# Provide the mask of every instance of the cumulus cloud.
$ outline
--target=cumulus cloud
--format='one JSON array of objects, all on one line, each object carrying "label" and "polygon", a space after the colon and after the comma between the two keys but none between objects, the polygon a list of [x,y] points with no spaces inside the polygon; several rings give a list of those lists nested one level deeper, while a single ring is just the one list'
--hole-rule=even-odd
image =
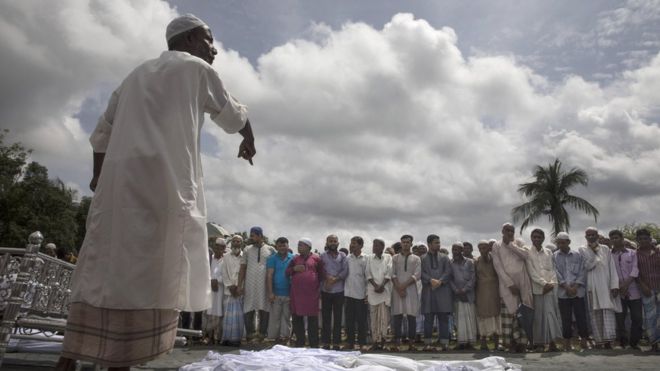
[{"label": "cumulus cloud", "polygon": [[[560,158],[569,167],[580,166],[592,177],[590,188],[575,190],[601,210],[600,227],[607,228],[635,221],[652,221],[657,212],[647,206],[660,201],[658,133],[660,56],[620,74],[606,85],[573,74],[556,83],[512,55],[491,53],[467,57],[458,47],[459,36],[451,27],[435,27],[411,14],[401,13],[379,28],[352,21],[337,29],[318,23],[309,30],[310,39],[293,39],[260,56],[255,64],[221,45],[215,65],[231,92],[248,105],[258,142],[254,168],[235,158],[240,137],[227,135],[208,121],[204,135],[216,139],[218,146],[207,146],[203,157],[209,218],[236,231],[260,224],[268,236],[312,236],[318,248],[327,234],[337,232],[345,243],[351,235],[383,236],[391,242],[405,232],[423,240],[428,233],[439,233],[444,242],[498,237],[501,224],[509,219],[511,208],[522,201],[516,191],[518,184],[529,180],[533,167]],[[1,94],[12,99],[11,103],[2,100],[2,123],[9,123],[19,139],[32,146],[58,176],[85,187],[89,171],[88,129],[76,118],[103,109],[103,92],[114,86],[140,61],[158,55],[163,48],[163,29],[176,11],[158,1],[133,3],[120,2],[60,3],[52,9],[29,9],[31,5],[4,5],[0,16],[1,46],[12,51],[1,62],[2,77],[14,82],[11,89],[3,86]],[[576,230],[594,222],[573,212]],[[81,22],[69,25],[72,14],[83,18]],[[46,22],[46,14],[57,14]]]},{"label": "cumulus cloud", "polygon": [[[626,72],[620,79],[605,87],[575,75],[553,84],[511,56],[491,55],[466,58],[457,47],[457,36],[451,28],[437,29],[410,14],[397,14],[380,30],[361,23],[346,23],[342,28],[318,33],[316,41],[293,40],[262,56],[253,70],[243,65],[240,74],[224,67],[248,64],[232,52],[222,52],[217,63],[240,98],[250,103],[263,157],[257,159],[259,166],[249,170],[232,160],[233,153],[206,159],[211,168],[223,169],[206,177],[208,187],[219,213],[242,227],[259,220],[277,234],[311,234],[320,239],[324,233],[340,230],[347,239],[351,233],[394,237],[406,230],[422,237],[433,231],[452,239],[497,236],[500,223],[508,219],[510,208],[521,201],[515,191],[519,183],[527,181],[534,164],[546,164],[557,156],[569,166],[583,167],[592,177],[592,187],[575,191],[593,202],[602,211],[601,224],[607,228],[634,220],[652,220],[651,210],[629,208],[612,200],[630,203],[643,198],[657,200],[660,189],[653,181],[660,175],[652,163],[658,160],[658,127],[653,102],[660,98],[652,88],[660,68],[657,57],[643,68]],[[236,146],[236,140],[218,134],[222,148]],[[575,227],[594,224],[575,213]]]},{"label": "cumulus cloud", "polygon": [[27,1],[3,2],[0,6],[0,47],[3,51],[0,60],[0,78],[3,82],[0,92],[0,122],[3,128],[11,129],[11,139],[17,139],[35,150],[33,156],[35,160],[47,163],[52,173],[80,183],[88,178],[91,164],[87,132],[83,129],[77,116],[84,101],[98,106],[94,113],[97,118],[104,106],[108,91],[118,85],[125,75],[140,62],[159,53],[165,45],[164,27],[176,12],[166,4],[155,0],[134,2],[112,1],[85,1],[67,0],[54,2],[46,1]]}]

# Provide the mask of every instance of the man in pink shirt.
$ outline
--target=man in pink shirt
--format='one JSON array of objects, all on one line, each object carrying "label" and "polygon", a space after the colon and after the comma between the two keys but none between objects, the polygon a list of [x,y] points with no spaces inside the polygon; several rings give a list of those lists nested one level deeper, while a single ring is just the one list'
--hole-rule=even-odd
[{"label": "man in pink shirt", "polygon": [[[620,313],[615,313],[617,338],[624,349],[629,344],[631,348],[639,350],[638,342],[641,338],[642,332],[642,310],[641,293],[636,281],[639,276],[638,261],[636,251],[625,247],[623,233],[618,230],[613,230],[609,232],[609,236],[612,246],[612,254],[619,279],[619,286],[622,309]],[[630,335],[629,342],[626,334],[625,321],[628,311],[630,312],[631,326],[629,331]]]}]

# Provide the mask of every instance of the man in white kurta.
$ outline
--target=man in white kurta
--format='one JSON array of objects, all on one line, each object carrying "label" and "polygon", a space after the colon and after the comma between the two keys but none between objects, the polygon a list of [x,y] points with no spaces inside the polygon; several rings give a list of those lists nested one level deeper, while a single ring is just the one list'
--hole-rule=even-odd
[{"label": "man in white kurta", "polygon": [[[239,286],[244,296],[244,301],[243,305],[246,333],[247,340],[256,339],[263,340],[267,335],[270,307],[270,303],[268,299],[266,285],[267,265],[267,261],[270,256],[276,253],[275,249],[271,246],[263,242],[263,230],[259,227],[253,227],[250,231],[250,239],[253,243],[245,248],[239,276]],[[257,333],[255,333],[255,323],[257,312],[259,325]]]},{"label": "man in white kurta", "polygon": [[222,276],[223,262],[223,258],[226,248],[226,241],[222,238],[217,238],[214,242],[212,249],[213,253],[211,260],[211,293],[210,291],[211,306],[207,310],[204,317],[205,323],[204,327],[205,333],[205,340],[217,343],[220,339],[222,324],[222,318],[224,315],[224,308],[223,304],[224,296],[224,288]]},{"label": "man in white kurta", "polygon": [[392,256],[383,253],[385,244],[381,238],[374,239],[372,247],[373,255],[369,256],[367,260],[366,277],[368,283],[367,288],[367,298],[370,308],[371,332],[372,340],[374,344],[374,350],[383,349],[390,318],[391,284]]},{"label": "man in white kurta", "polygon": [[[200,152],[200,135],[205,113],[209,113],[212,120],[228,133],[240,132],[245,138],[239,149],[239,156],[251,161],[254,151],[253,139],[247,116],[247,109],[228,93],[216,70],[211,67],[216,51],[210,29],[196,17],[187,14],[174,20],[168,26],[166,36],[169,49],[156,58],[145,62],[131,72],[114,92],[90,139],[94,153],[94,175],[90,186],[95,192],[88,215],[86,236],[72,281],[71,303],[60,368],[67,369],[71,359],[81,359],[112,367],[124,367],[145,362],[170,350],[174,342],[178,310],[201,311],[209,307],[209,258],[207,250],[206,210]],[[104,317],[105,327],[99,331],[96,327],[100,317]],[[122,328],[122,323],[138,323],[127,328]]]},{"label": "man in white kurta", "polygon": [[396,352],[400,343],[402,334],[401,327],[404,317],[408,324],[407,331],[408,329],[409,350],[415,350],[414,343],[416,332],[416,316],[419,311],[420,304],[420,300],[416,282],[421,279],[421,259],[411,252],[413,238],[409,235],[405,235],[401,237],[401,252],[393,257],[392,264],[392,273],[393,289],[391,307],[393,318],[393,322],[395,341],[396,345],[391,349]]},{"label": "man in white kurta", "polygon": [[528,271],[532,282],[532,289],[534,304],[534,313],[533,344],[538,347],[542,352],[545,348],[545,345],[549,345],[549,351],[558,351],[555,340],[562,337],[561,326],[561,322],[557,296],[558,282],[552,251],[542,245],[545,239],[545,235],[543,231],[539,229],[534,229],[531,233],[531,238],[533,246],[530,248],[529,257],[526,262]]},{"label": "man in white kurta", "polygon": [[505,223],[502,228],[502,240],[494,243],[491,254],[494,267],[497,273],[499,282],[499,290],[503,303],[501,312],[503,339],[504,346],[509,346],[511,351],[523,352],[527,344],[527,340],[530,336],[523,327],[517,314],[520,304],[526,306],[528,311],[533,309],[532,288],[526,265],[530,250],[519,241],[514,240],[515,228],[511,223]]},{"label": "man in white kurta", "polygon": [[239,274],[241,267],[243,238],[239,235],[234,235],[231,240],[231,253],[223,257],[222,274],[224,289],[224,300],[223,304],[224,308],[223,325],[222,344],[230,346],[240,346],[240,342],[243,334],[244,325],[243,306],[243,300],[238,286],[239,280]]},{"label": "man in white kurta", "polygon": [[615,312],[621,312],[620,298],[618,297],[619,285],[618,273],[609,248],[605,245],[600,245],[598,241],[598,230],[590,226],[585,232],[585,237],[588,246],[583,246],[578,250],[584,259],[584,265],[587,272],[587,303],[592,326],[592,334],[597,346],[611,349],[611,343],[616,337],[616,331]]}]

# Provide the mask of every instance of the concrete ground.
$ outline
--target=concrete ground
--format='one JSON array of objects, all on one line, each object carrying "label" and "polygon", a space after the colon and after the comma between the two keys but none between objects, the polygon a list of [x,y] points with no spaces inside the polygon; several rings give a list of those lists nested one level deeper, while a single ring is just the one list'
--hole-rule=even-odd
[{"label": "concrete ground", "polygon": [[[403,352],[395,354],[415,359],[462,360],[480,359],[491,355],[502,356],[510,362],[522,365],[524,370],[566,370],[595,371],[605,369],[609,371],[620,370],[660,370],[660,353],[644,352],[616,349],[611,351],[596,350],[550,353],[539,353],[511,354],[504,352],[472,352],[454,351],[439,353],[429,353],[421,352],[409,353]],[[232,348],[216,346],[195,346],[186,348],[177,348],[170,354],[143,365],[131,369],[134,370],[177,370],[180,366],[202,360],[209,350],[223,353],[228,352],[237,353],[236,348]],[[1,370],[14,371],[22,371],[33,370],[38,371],[52,369],[59,357],[55,354],[7,353]],[[91,365],[86,365],[83,369],[92,370]],[[247,347],[246,349],[259,350],[254,347]]]}]

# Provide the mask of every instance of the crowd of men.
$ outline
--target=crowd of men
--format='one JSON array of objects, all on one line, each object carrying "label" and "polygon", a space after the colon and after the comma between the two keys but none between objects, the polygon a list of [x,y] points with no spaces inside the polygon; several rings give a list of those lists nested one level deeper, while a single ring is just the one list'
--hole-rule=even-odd
[{"label": "crowd of men", "polygon": [[372,255],[363,254],[364,240],[359,235],[351,238],[348,250],[340,248],[337,235],[328,235],[322,254],[314,253],[311,239],[301,238],[297,244],[298,254],[294,255],[286,237],[277,238],[274,248],[265,243],[262,228],[251,228],[248,247],[240,235],[216,239],[212,247],[211,270],[212,306],[204,314],[205,341],[240,347],[242,341],[289,343],[297,347],[322,347],[326,349],[373,350],[414,351],[423,340],[423,351],[448,350],[452,341],[456,349],[507,350],[511,352],[572,350],[574,343],[584,349],[622,347],[640,350],[640,342],[645,341],[657,353],[660,337],[660,248],[647,229],[637,230],[635,243],[626,239],[621,231],[612,229],[607,237],[590,227],[585,232],[586,245],[572,248],[570,236],[564,232],[558,233],[552,244],[545,244],[545,233],[538,228],[531,232],[531,247],[516,238],[514,225],[503,224],[501,240],[478,241],[479,256],[474,258],[472,243],[456,242],[451,245],[451,253],[441,246],[440,236],[431,233],[424,242],[413,243],[413,236],[406,234],[389,247],[379,237],[372,241]]}]

